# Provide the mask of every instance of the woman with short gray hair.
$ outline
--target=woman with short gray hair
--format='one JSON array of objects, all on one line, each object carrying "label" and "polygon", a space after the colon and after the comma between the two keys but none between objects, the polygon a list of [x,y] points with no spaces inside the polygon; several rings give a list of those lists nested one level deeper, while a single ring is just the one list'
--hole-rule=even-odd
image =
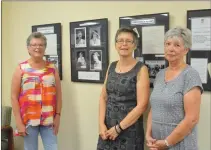
[{"label": "woman with short gray hair", "polygon": [[190,49],[192,44],[191,39],[191,32],[188,28],[175,27],[177,28],[170,29],[165,35],[164,49],[165,53],[165,58],[168,62],[169,66],[158,73],[154,82],[154,88],[151,94],[150,98],[151,108],[148,116],[146,136],[147,146],[152,150],[160,150],[164,149],[177,150],[198,150],[197,139],[196,126],[198,122],[199,118],[200,109],[201,95],[203,91],[202,83],[199,75],[197,71],[187,64],[185,63],[184,58]]},{"label": "woman with short gray hair", "polygon": [[58,71],[53,62],[47,61],[43,59],[45,51],[47,44],[47,39],[41,32],[35,32],[30,34],[26,42],[28,51],[30,58],[22,62],[17,66],[14,74],[12,79],[11,94],[11,101],[17,127],[16,134],[24,137],[24,150],[38,150],[38,134],[40,134],[42,139],[45,150],[58,150],[57,141],[57,136],[59,128],[60,120],[60,116],[62,104],[61,85]]}]

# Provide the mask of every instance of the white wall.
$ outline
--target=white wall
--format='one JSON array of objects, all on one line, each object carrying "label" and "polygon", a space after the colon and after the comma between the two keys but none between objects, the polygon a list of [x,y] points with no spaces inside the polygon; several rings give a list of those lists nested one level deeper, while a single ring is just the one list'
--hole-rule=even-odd
[{"label": "white wall", "polygon": [[[115,33],[119,26],[119,17],[122,16],[139,15],[144,14],[168,12],[170,13],[170,27],[178,26],[178,25],[186,27],[186,11],[196,9],[205,9],[210,8],[210,2],[198,1],[187,1],[170,2],[166,1],[160,2],[134,1],[130,2],[114,1],[116,2],[108,1],[109,2],[103,1],[99,2],[95,1],[91,2],[82,1],[76,2],[72,1],[54,2],[28,2],[2,2],[2,99],[3,104],[10,105],[10,87],[12,74],[18,62],[19,62],[28,58],[28,54],[26,48],[26,39],[31,32],[31,26],[35,25],[52,23],[56,23],[60,22],[62,25],[62,36],[63,78],[62,82],[63,94],[63,106],[60,131],[58,136],[59,150],[92,150],[96,149],[98,134],[98,101],[102,85],[97,84],[79,83],[72,83],[70,77],[71,77],[70,66],[69,22],[103,18],[108,18],[109,22],[109,52],[110,62],[119,58],[115,50],[113,41]],[[210,92],[205,92],[202,97],[201,114],[198,128],[199,134],[199,142],[200,150],[210,150],[210,105],[211,96]],[[16,150],[23,150],[23,140],[20,138],[16,138],[15,144]],[[42,146],[40,146],[39,150],[43,150]],[[13,128],[15,126],[13,120]]]}]

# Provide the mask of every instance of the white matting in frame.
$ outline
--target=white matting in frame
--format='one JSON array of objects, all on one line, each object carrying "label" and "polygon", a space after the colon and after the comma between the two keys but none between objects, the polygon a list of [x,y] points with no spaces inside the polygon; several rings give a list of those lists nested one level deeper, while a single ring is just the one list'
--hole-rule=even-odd
[{"label": "white matting in frame", "polygon": [[74,36],[76,37],[74,37],[75,41],[75,47],[86,47],[86,27],[81,27],[83,28],[75,28]]},{"label": "white matting in frame", "polygon": [[90,66],[90,70],[96,70],[101,71],[102,69],[102,50],[90,50],[89,53]]},{"label": "white matting in frame", "polygon": [[94,27],[90,27],[89,32],[89,38],[90,36],[89,42],[90,46],[101,46],[101,26],[96,26]]},{"label": "white matting in frame", "polygon": [[75,52],[75,56],[77,60],[76,61],[76,70],[83,70],[87,68],[87,51],[85,50],[78,50]]}]

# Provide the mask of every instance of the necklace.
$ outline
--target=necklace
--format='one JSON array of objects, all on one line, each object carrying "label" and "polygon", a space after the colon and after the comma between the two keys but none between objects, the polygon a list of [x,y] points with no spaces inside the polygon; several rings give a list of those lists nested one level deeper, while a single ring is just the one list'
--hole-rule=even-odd
[{"label": "necklace", "polygon": [[119,67],[117,68],[119,69],[118,72],[121,73],[122,71],[120,67]]}]

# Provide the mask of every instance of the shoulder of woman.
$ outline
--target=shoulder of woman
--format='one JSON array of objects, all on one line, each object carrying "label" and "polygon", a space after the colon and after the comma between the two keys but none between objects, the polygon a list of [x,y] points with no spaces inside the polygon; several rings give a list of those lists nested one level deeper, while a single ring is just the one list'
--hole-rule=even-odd
[{"label": "shoulder of woman", "polygon": [[47,61],[46,62],[46,66],[49,68],[55,68],[55,64],[53,62]]},{"label": "shoulder of woman", "polygon": [[22,61],[18,63],[17,68],[22,69],[28,68],[29,66],[28,60],[24,60],[26,61]]},{"label": "shoulder of woman", "polygon": [[185,70],[185,77],[191,78],[189,77],[194,77],[198,76],[199,78],[199,74],[197,70],[196,70],[191,66],[187,66],[187,68]]}]

